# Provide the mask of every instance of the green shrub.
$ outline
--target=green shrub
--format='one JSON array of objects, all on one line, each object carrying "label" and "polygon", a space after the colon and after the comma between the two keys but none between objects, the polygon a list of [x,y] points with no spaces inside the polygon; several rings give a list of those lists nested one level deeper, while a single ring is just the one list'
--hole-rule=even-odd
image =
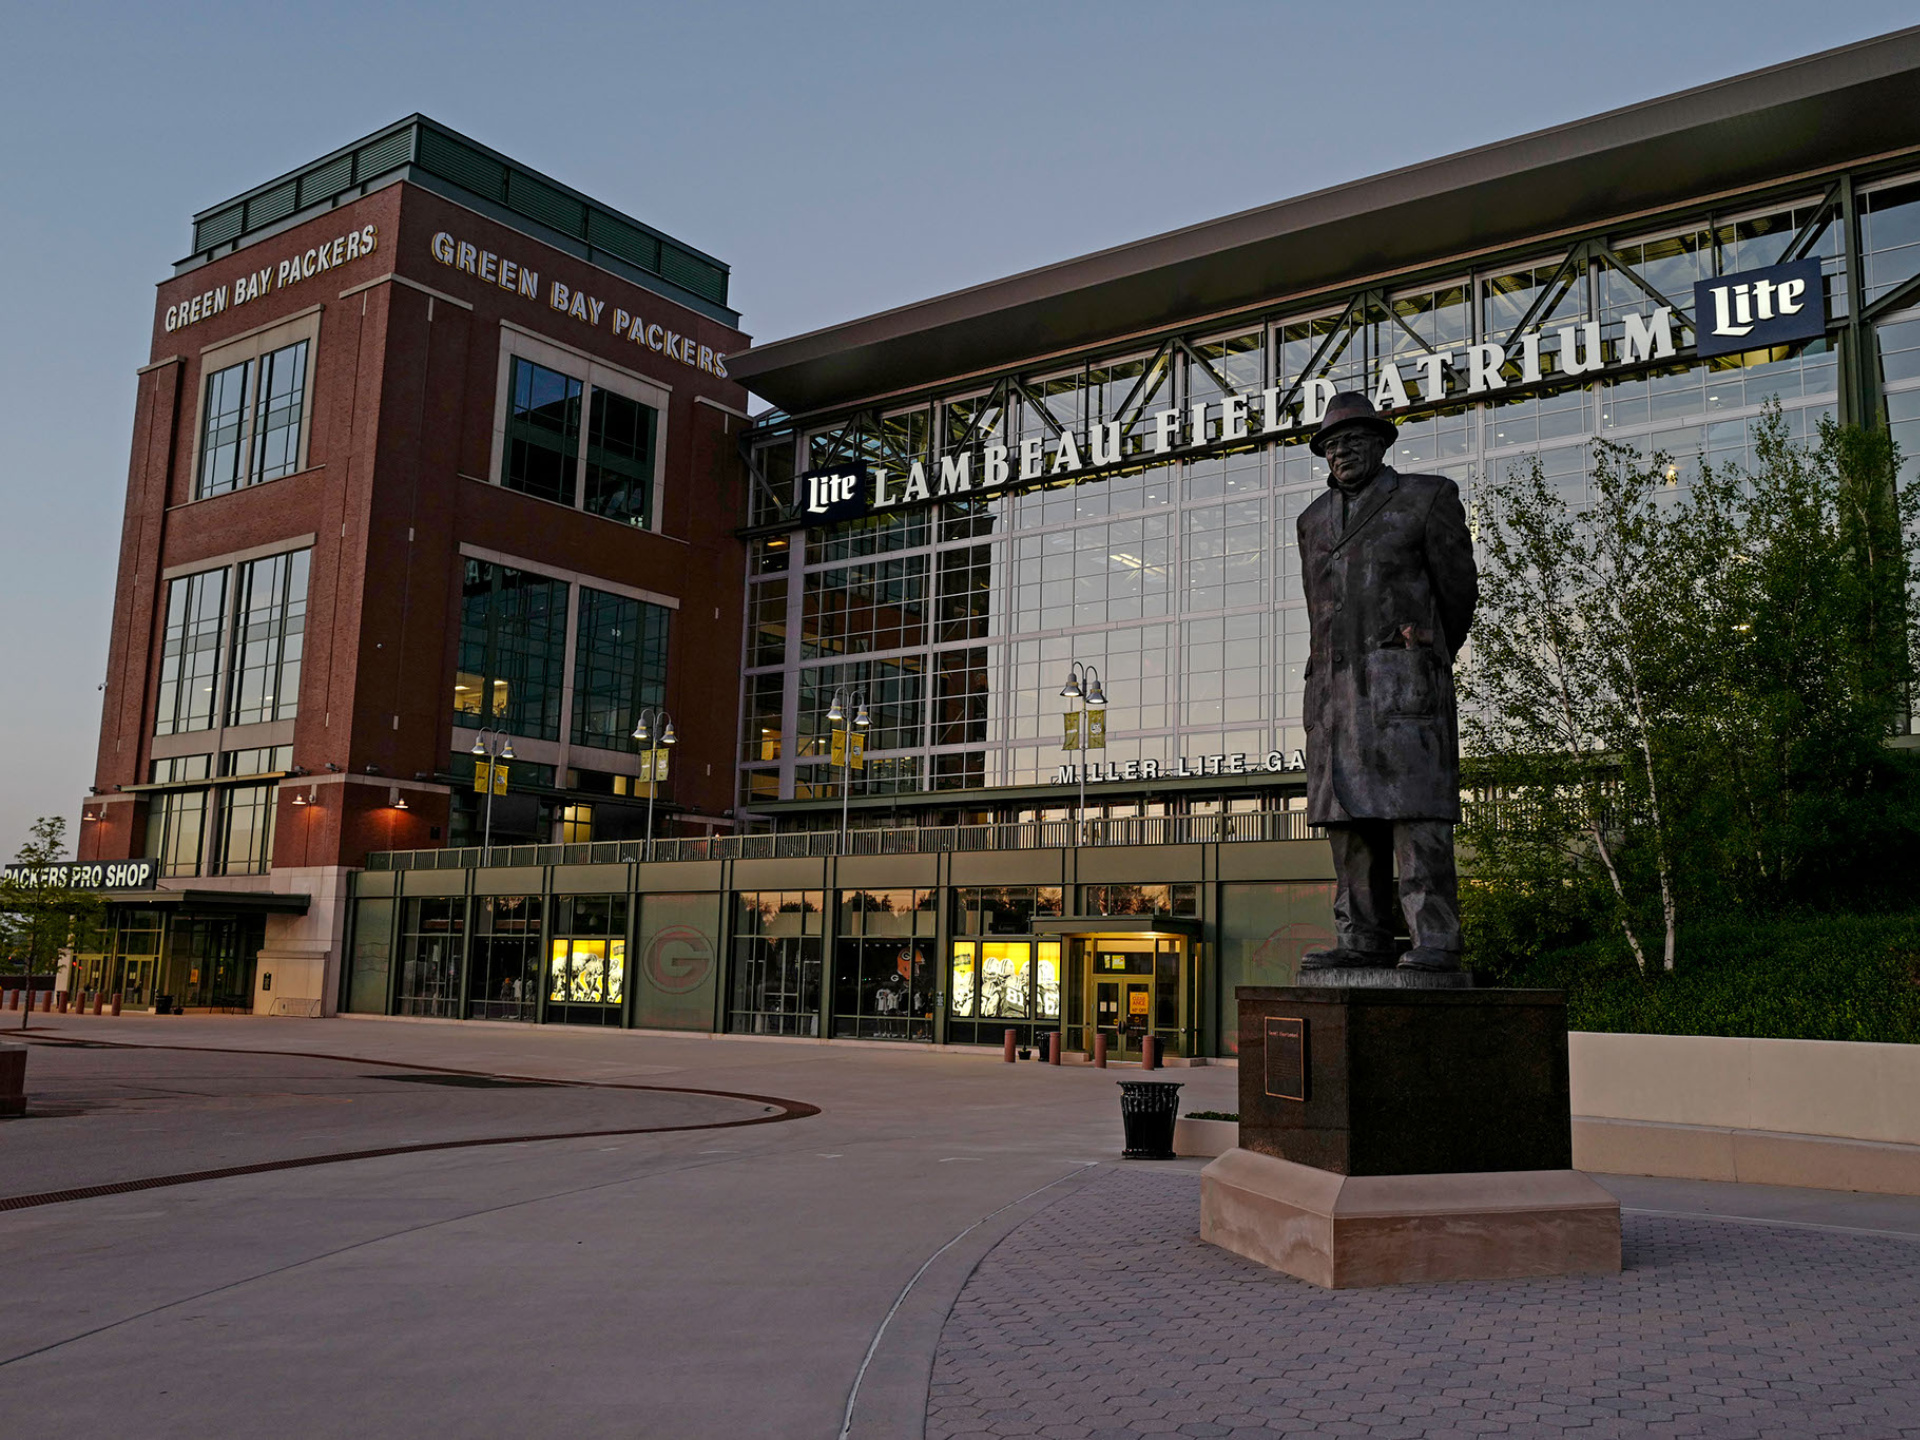
[{"label": "green shrub", "polygon": [[1507,969],[1494,983],[1514,987],[1564,989],[1568,995],[1570,1029],[1589,1031],[1920,1043],[1920,914],[1794,916],[1755,921],[1703,921],[1682,932],[1683,965],[1673,973],[1637,974],[1617,939],[1598,940],[1543,952],[1533,961]]}]

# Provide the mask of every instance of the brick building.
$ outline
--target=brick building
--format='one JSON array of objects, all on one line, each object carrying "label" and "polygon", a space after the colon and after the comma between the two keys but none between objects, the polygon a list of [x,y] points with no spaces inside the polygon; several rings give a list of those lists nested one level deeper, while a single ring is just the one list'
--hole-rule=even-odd
[{"label": "brick building", "polygon": [[[722,263],[416,115],[194,217],[194,249],[157,288],[151,359],[140,373],[95,784],[82,812],[81,859],[154,858],[154,888],[117,895],[109,933],[72,982],[192,1006],[329,1013],[336,997],[346,875],[370,851],[478,841],[489,827],[495,844],[706,833],[731,828],[744,490],[738,442],[747,396],[726,374],[725,357],[745,346]],[[494,754],[510,747],[504,790],[477,794],[475,743]],[[664,717],[633,737],[650,707],[679,722],[665,779],[650,783]]]}]

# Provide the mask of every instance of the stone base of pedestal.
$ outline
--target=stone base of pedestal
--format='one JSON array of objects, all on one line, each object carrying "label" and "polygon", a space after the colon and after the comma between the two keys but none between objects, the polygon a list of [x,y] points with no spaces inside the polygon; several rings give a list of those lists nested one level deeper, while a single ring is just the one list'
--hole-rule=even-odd
[{"label": "stone base of pedestal", "polygon": [[1211,1243],[1325,1288],[1614,1272],[1621,1269],[1620,1207],[1616,1198],[1588,1177],[1573,1169],[1377,1176],[1344,1176],[1236,1147],[1209,1164],[1202,1173],[1201,1236]]}]

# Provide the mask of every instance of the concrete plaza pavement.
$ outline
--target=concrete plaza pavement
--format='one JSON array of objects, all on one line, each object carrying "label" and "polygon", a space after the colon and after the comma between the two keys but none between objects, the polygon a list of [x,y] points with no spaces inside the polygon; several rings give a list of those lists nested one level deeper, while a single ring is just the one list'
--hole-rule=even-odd
[{"label": "concrete plaza pavement", "polygon": [[[683,1122],[702,1104],[714,1122],[760,1114],[757,1104],[621,1090],[609,1098],[583,1086],[669,1085],[786,1098],[821,1107],[818,1115],[778,1123],[411,1153],[0,1212],[0,1415],[32,1416],[32,1433],[413,1435],[424,1423],[450,1435],[832,1436],[840,1433],[851,1384],[866,1364],[856,1435],[917,1433],[939,1324],[973,1261],[1014,1223],[1119,1155],[1117,1079],[1129,1073],[860,1046],[663,1037],[571,1029],[350,1020],[35,1016],[29,1090],[47,1068],[53,1114],[0,1126],[0,1197],[268,1158],[276,1127],[291,1154],[469,1132],[472,1098],[512,1105],[499,1133],[529,1134],[528,1106],[577,1100],[590,1124],[561,1117],[568,1131]],[[362,1079],[369,1065],[328,1066],[312,1055],[577,1082],[561,1090],[440,1091],[426,1110],[419,1089]],[[127,1058],[110,1049],[57,1053],[56,1039],[276,1052],[301,1064],[241,1081],[215,1055],[186,1048]],[[1193,1109],[1233,1105],[1232,1070],[1178,1070]],[[120,1100],[161,1084],[212,1092],[193,1104]],[[904,1285],[939,1254],[868,1355]],[[102,1056],[94,1102],[74,1067]]]},{"label": "concrete plaza pavement", "polygon": [[[1911,1315],[1920,1290],[1920,1200],[1609,1178],[1629,1207],[1627,1276],[1485,1287],[1413,1287],[1331,1296],[1197,1242],[1197,1162],[1123,1163],[1115,1081],[1134,1073],[865,1046],[373,1020],[34,1017],[28,1082],[41,1117],[0,1123],[0,1412],[8,1434],[317,1435],[840,1436],[871,1436],[1235,1434],[1792,1434],[1805,1416],[1843,1415],[1857,1434],[1920,1434],[1888,1407],[1920,1402]],[[6,1209],[6,1198],[379,1148],[399,1153]],[[1188,1109],[1234,1109],[1237,1073],[1214,1067],[1170,1071]],[[1755,1337],[1781,1313],[1800,1316],[1791,1334]]]}]

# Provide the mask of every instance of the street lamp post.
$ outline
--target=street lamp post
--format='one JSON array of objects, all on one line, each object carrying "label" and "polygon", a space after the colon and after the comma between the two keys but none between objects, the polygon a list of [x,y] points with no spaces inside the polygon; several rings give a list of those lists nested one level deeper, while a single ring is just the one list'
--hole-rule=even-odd
[{"label": "street lamp post", "polygon": [[1079,786],[1078,827],[1078,843],[1085,844],[1085,773],[1089,734],[1088,709],[1104,709],[1107,703],[1098,670],[1090,664],[1072,660],[1068,680],[1059,693],[1063,697],[1079,701],[1081,708],[1077,770]]},{"label": "street lamp post", "polygon": [[476,736],[471,752],[475,757],[484,757],[488,766],[483,844],[483,864],[488,862],[490,848],[492,803],[496,787],[492,767],[501,760],[511,761],[515,758],[510,738],[499,729],[483,728]]},{"label": "street lamp post", "polygon": [[[864,690],[835,687],[827,717],[830,722],[837,725],[844,721],[846,713],[842,702],[856,706],[851,726],[864,730],[871,723]],[[850,792],[850,773],[853,756],[852,733],[849,727],[843,744],[842,811],[839,853],[846,854],[848,839],[848,804]]]},{"label": "street lamp post", "polygon": [[[656,723],[661,727],[660,742],[665,747],[678,743],[671,718],[664,707],[646,707],[641,712],[631,738],[644,745],[651,745],[651,726]],[[650,861],[653,856],[654,834],[654,811],[659,781],[657,761],[649,753],[647,765],[649,776],[647,827],[644,858]]]}]

